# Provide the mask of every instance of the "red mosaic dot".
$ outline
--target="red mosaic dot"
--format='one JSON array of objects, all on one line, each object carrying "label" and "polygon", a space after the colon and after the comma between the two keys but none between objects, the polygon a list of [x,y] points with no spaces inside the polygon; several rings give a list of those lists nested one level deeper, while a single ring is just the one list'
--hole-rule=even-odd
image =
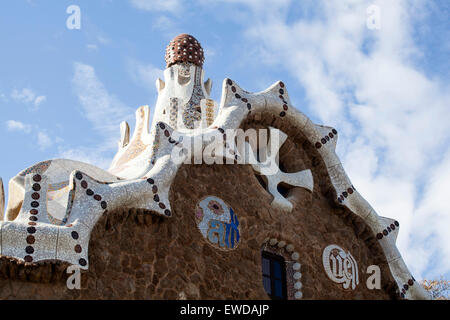
[{"label": "red mosaic dot", "polygon": [[35,242],[35,237],[31,235],[27,236],[26,240],[28,244],[34,244]]},{"label": "red mosaic dot", "polygon": [[96,196],[95,194],[93,198],[97,201],[101,201],[102,197],[101,196],[96,194]]},{"label": "red mosaic dot", "polygon": [[159,206],[161,209],[165,209],[167,207],[161,202],[160,201]]},{"label": "red mosaic dot", "polygon": [[155,193],[159,192],[158,191],[158,188],[155,184],[152,188],[152,192]]},{"label": "red mosaic dot", "polygon": [[33,181],[38,182],[40,182],[42,178],[39,174],[37,174],[33,176]]},{"label": "red mosaic dot", "polygon": [[30,196],[35,200],[38,200],[40,197],[39,193],[35,192]]},{"label": "red mosaic dot", "polygon": [[33,259],[31,256],[28,255],[24,257],[25,262],[30,263],[34,260]]},{"label": "red mosaic dot", "polygon": [[82,248],[78,243],[74,248],[75,252],[77,253],[81,253],[82,252]]},{"label": "red mosaic dot", "polygon": [[315,146],[317,149],[321,148],[322,144],[320,142],[316,142],[315,145]]},{"label": "red mosaic dot", "polygon": [[31,209],[30,212],[30,214],[35,215],[37,215],[39,213],[37,209]]},{"label": "red mosaic dot", "polygon": [[81,180],[81,184],[82,188],[86,189],[88,187],[88,183],[87,182],[83,180],[82,182]]}]

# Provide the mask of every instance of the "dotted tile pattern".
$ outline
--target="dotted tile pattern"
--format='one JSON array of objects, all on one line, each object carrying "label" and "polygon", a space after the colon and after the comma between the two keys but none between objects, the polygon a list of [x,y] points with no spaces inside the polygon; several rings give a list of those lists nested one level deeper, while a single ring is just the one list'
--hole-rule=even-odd
[{"label": "dotted tile pattern", "polygon": [[187,62],[195,64],[197,66],[202,67],[204,62],[204,54],[203,49],[198,41],[193,36],[186,34],[180,34],[173,39],[169,44],[166,49],[165,62],[166,60],[166,67],[168,68],[173,65],[179,63],[185,63]]},{"label": "dotted tile pattern", "polygon": [[286,278],[287,284],[288,298],[294,300],[298,300],[303,299],[303,294],[302,290],[301,290],[303,286],[301,281],[302,277],[301,269],[301,265],[299,261],[300,257],[299,253],[295,249],[294,245],[285,241],[274,238],[266,238],[264,242],[263,249],[276,254],[281,254],[285,257],[288,257],[285,259],[286,273]]}]

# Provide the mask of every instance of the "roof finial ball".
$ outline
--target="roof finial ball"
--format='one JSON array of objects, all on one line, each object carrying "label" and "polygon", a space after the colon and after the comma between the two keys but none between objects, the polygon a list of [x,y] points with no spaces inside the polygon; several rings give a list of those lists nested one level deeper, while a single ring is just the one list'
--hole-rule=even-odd
[{"label": "roof finial ball", "polygon": [[165,62],[166,60],[166,68],[178,63],[184,63],[189,62],[194,64],[202,68],[204,61],[204,54],[203,49],[197,39],[191,35],[187,34],[180,34],[173,39],[169,44],[166,49]]}]

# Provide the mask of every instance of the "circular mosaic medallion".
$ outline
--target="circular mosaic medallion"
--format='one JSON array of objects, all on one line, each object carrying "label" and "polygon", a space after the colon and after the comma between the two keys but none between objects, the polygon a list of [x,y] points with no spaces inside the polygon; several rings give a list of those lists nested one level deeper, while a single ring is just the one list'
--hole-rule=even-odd
[{"label": "circular mosaic medallion", "polygon": [[342,285],[344,289],[348,289],[355,290],[356,286],[359,284],[358,267],[357,263],[355,259],[350,253],[349,251],[345,252],[345,250],[335,244],[331,244],[324,249],[322,257],[323,263],[324,268],[327,275],[332,281]]},{"label": "circular mosaic medallion", "polygon": [[221,199],[214,196],[207,196],[198,202],[195,211],[195,218],[199,229],[205,239],[213,246],[225,250],[231,250],[237,248],[240,238],[240,232],[239,221],[232,208]]}]

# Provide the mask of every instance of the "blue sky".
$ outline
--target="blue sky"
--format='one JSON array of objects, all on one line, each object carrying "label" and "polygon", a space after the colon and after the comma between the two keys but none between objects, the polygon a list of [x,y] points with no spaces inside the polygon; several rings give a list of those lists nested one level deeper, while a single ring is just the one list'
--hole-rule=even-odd
[{"label": "blue sky", "polygon": [[[279,79],[286,83],[293,104],[317,123],[333,126],[340,131],[338,153],[353,183],[379,214],[399,220],[401,224],[398,245],[415,278],[450,277],[450,211],[445,201],[450,185],[450,130],[449,101],[450,5],[448,1],[348,1],[230,0],[226,1],[136,0],[57,1],[45,0],[13,0],[0,3],[0,141],[2,148],[0,175],[5,183],[23,169],[39,161],[55,158],[69,158],[92,163],[106,169],[115,153],[120,121],[126,119],[133,128],[135,108],[147,104],[152,108],[156,100],[155,81],[164,68],[164,50],[169,41],[179,33],[190,33],[200,41],[206,52],[205,72],[213,81],[212,98],[220,100],[222,79],[229,76],[248,91],[261,91]],[[81,10],[81,30],[70,30],[66,27],[67,7],[77,4]],[[373,30],[366,28],[367,9],[371,4],[380,8],[381,29]]]}]

